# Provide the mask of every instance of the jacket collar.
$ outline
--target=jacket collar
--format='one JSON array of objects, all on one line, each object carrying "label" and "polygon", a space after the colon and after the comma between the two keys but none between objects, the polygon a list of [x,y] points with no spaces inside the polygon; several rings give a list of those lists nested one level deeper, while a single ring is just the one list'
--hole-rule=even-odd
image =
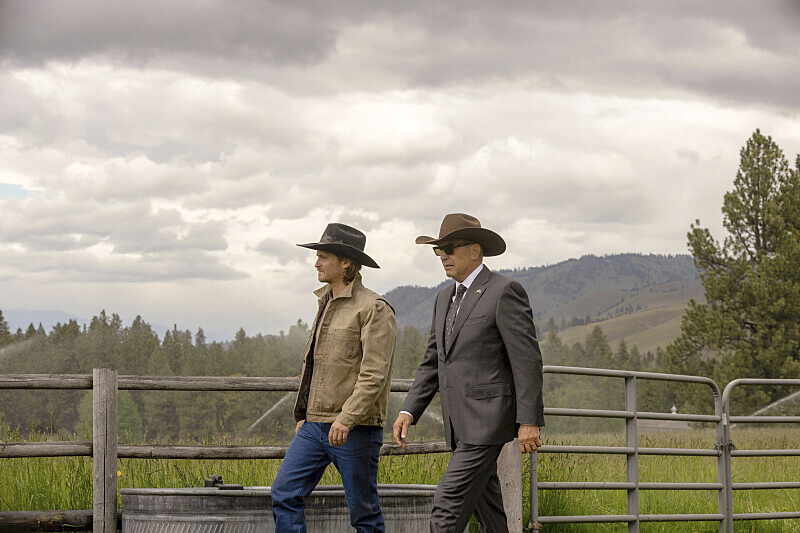
[{"label": "jacket collar", "polygon": [[[363,287],[362,278],[360,273],[356,273],[356,276],[354,280],[344,288],[337,298],[343,298],[352,297],[353,291]],[[327,284],[315,290],[314,293],[321,301],[325,301],[331,297],[332,289],[331,284]]]}]

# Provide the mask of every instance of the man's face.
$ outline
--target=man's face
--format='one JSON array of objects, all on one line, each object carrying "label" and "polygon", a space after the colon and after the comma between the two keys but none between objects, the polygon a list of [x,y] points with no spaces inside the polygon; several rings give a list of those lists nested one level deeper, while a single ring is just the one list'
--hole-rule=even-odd
[{"label": "man's face", "polygon": [[[475,244],[471,244],[454,248],[453,247],[452,254],[446,254],[443,250],[439,256],[447,276],[461,282],[477,267],[480,262],[479,257],[479,245]],[[455,240],[451,241],[446,241],[440,244],[442,247],[453,244],[462,244],[468,242],[463,240]]]},{"label": "man's face", "polygon": [[347,265],[347,259],[343,260],[333,253],[322,251],[317,251],[317,259],[315,263],[315,267],[318,273],[318,281],[325,283],[333,283],[343,279],[344,274],[344,270]]}]

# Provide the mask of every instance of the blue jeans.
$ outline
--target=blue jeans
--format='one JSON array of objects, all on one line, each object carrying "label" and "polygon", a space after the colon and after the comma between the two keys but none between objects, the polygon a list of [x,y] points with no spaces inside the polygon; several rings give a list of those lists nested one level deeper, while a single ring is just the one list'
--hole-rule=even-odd
[{"label": "blue jeans", "polygon": [[271,490],[273,515],[276,525],[276,533],[306,533],[305,512],[305,499],[317,485],[328,465],[332,462],[340,473],[350,514],[350,523],[358,533],[385,533],[385,528],[377,493],[377,477],[379,453],[382,442],[382,428],[378,426],[356,426],[348,434],[346,444],[339,447],[329,446],[328,433],[332,423],[307,422],[303,424],[290,445]]}]

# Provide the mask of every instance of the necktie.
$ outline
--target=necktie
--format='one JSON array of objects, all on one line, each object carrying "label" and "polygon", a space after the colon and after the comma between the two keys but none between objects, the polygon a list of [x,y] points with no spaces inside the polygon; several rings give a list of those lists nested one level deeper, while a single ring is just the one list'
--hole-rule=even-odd
[{"label": "necktie", "polygon": [[459,284],[458,288],[456,292],[456,296],[450,307],[446,317],[445,332],[445,338],[446,346],[448,349],[452,341],[452,335],[454,324],[459,307],[463,297],[467,289],[464,285]]}]

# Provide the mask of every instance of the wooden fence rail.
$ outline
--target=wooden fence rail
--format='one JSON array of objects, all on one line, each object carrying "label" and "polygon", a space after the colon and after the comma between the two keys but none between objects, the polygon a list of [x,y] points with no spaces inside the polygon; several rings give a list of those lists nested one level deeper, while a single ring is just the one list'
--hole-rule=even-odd
[{"label": "wooden fence rail", "polygon": [[[197,446],[183,445],[145,445],[117,444],[117,458],[198,459],[279,459],[284,457],[289,446],[202,445]],[[86,441],[50,441],[48,442],[18,443],[0,443],[0,458],[66,457],[71,456],[93,457],[93,443]],[[419,442],[410,442],[406,448],[402,448],[393,443],[384,444],[379,453],[383,456],[450,452],[449,448],[444,441],[421,441]]]},{"label": "wooden fence rail", "polygon": [[[119,390],[194,391],[234,391],[289,392],[298,390],[299,378],[271,377],[149,376],[119,375],[110,369],[95,369],[91,375],[0,375],[0,389],[32,389],[93,390],[93,442],[76,441],[21,443],[0,443],[0,458],[87,456],[93,457],[93,510],[0,512],[0,532],[16,533],[91,529],[95,533],[115,533],[120,524],[117,502],[117,462],[119,458],[198,459],[282,459],[289,446],[141,445],[117,443],[117,403]],[[514,440],[505,447],[497,464],[511,533],[522,533],[522,486],[521,455]],[[444,441],[410,442],[404,449],[391,442],[382,446],[380,455],[400,455],[450,452]],[[391,392],[408,392],[414,380],[396,379],[391,382]]]},{"label": "wooden fence rail", "polygon": [[[299,378],[293,377],[233,377],[211,376],[154,376],[118,375],[117,380],[118,390],[160,390],[183,391],[260,391],[264,392],[279,391],[287,392],[296,391],[299,385]],[[33,374],[2,374],[0,378],[0,389],[81,389],[88,390],[93,388],[93,375]],[[391,383],[391,392],[408,392],[414,379],[394,379]]]}]

